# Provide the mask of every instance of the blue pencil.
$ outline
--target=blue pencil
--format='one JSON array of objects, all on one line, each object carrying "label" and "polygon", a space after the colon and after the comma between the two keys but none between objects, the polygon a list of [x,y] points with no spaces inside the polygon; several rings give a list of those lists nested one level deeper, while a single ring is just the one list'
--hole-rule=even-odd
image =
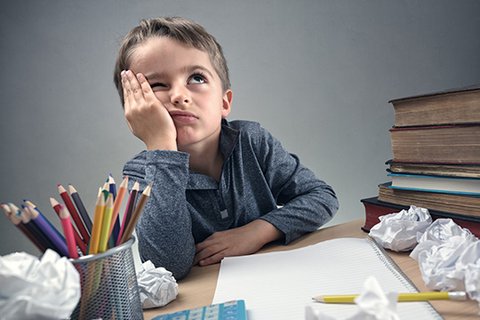
[{"label": "blue pencil", "polygon": [[[114,227],[112,231],[112,236],[110,237],[114,240],[109,240],[109,243],[110,247],[114,247],[115,241],[118,237],[121,228],[120,219],[118,215],[117,216],[115,220]],[[116,184],[111,174],[108,179],[110,193],[114,194],[113,195],[113,199],[116,199],[117,194],[116,189]]]},{"label": "blue pencil", "polygon": [[22,223],[25,227],[44,247],[44,251],[49,248],[57,252],[59,251],[56,245],[34,224],[31,218],[30,212],[29,212],[24,208],[21,210],[13,204],[9,203],[11,209],[15,216],[22,221]]},{"label": "blue pencil", "polygon": [[[28,200],[24,200],[25,205],[26,205],[37,211],[38,213],[44,217],[45,217],[43,214],[34,203]],[[45,218],[48,223],[51,227],[58,235],[64,242],[65,240],[61,232],[56,229],[56,228],[49,220]]]}]

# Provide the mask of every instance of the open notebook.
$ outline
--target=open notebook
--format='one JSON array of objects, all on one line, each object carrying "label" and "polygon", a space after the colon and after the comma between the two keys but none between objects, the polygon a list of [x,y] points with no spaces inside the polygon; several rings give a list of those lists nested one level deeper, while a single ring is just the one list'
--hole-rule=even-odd
[{"label": "open notebook", "polygon": [[[312,297],[324,294],[349,294],[360,293],[367,276],[375,276],[385,292],[417,292],[414,286],[399,270],[396,265],[372,239],[341,238],[326,241],[303,248],[285,251],[226,258],[222,261],[213,303],[241,299],[245,300],[249,320],[275,319],[280,320],[305,319],[305,306],[310,305],[337,319],[344,319],[358,311],[356,305],[323,304],[312,302]],[[441,319],[439,315],[428,302],[397,303],[397,310],[401,319]]]}]

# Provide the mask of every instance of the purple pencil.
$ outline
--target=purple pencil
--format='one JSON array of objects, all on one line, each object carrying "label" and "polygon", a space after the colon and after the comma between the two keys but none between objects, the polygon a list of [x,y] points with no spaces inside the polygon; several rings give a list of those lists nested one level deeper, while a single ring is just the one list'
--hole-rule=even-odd
[{"label": "purple pencil", "polygon": [[64,240],[60,238],[58,234],[53,229],[44,216],[39,214],[39,212],[35,210],[28,206],[25,207],[29,209],[29,211],[32,217],[32,220],[45,235],[51,239],[51,240],[56,246],[59,250],[61,255],[68,257],[69,255],[68,249],[66,244]]}]

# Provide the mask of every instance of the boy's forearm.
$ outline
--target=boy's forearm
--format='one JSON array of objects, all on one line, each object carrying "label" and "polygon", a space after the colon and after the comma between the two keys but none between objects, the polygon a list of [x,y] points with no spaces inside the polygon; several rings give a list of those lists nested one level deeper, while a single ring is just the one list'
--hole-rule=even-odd
[{"label": "boy's forearm", "polygon": [[194,242],[191,227],[191,220],[185,197],[185,189],[188,178],[188,159],[185,154],[155,151],[146,153],[145,175],[140,181],[143,186],[153,181],[151,196],[137,225],[137,232],[140,253],[143,260],[151,260],[156,267],[163,267],[172,272],[177,279],[184,277],[190,270],[195,252]]},{"label": "boy's forearm", "polygon": [[281,239],[284,236],[282,232],[269,222],[262,219],[258,219],[253,221],[249,225],[255,230],[255,234],[258,242],[261,247],[273,241]]}]

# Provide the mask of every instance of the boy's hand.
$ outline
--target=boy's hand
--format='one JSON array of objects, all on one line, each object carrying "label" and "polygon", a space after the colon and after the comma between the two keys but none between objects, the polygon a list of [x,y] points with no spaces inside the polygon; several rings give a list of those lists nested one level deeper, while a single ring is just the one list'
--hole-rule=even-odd
[{"label": "boy's hand", "polygon": [[228,230],[217,232],[213,234],[202,242],[196,245],[196,253],[194,265],[198,263],[200,266],[204,266],[220,262],[224,257],[244,255],[254,253],[264,246],[265,244],[280,238],[282,234],[279,230],[269,223],[263,220],[255,220],[244,226]]},{"label": "boy's hand", "polygon": [[176,137],[176,129],[173,120],[164,105],[156,97],[144,75],[139,73],[135,76],[130,69],[121,73],[124,101],[124,110],[126,119],[130,129],[134,135],[144,142],[148,150],[177,150]]}]

